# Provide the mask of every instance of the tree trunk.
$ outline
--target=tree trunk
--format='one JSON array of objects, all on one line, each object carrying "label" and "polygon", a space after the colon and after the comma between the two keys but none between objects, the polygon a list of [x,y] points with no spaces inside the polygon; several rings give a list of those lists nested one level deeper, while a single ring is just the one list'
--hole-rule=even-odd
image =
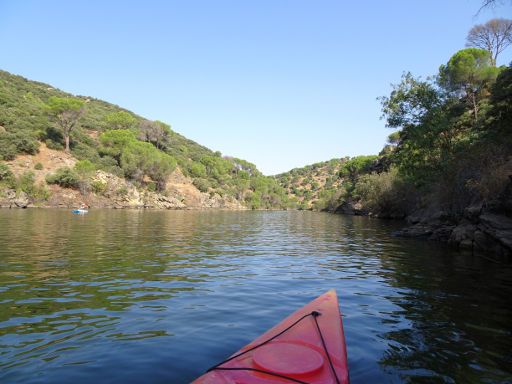
[{"label": "tree trunk", "polygon": [[70,152],[70,148],[69,144],[70,140],[70,136],[69,135],[65,135],[64,140],[65,138],[65,150],[66,152]]},{"label": "tree trunk", "polygon": [[478,111],[477,98],[475,92],[473,92],[472,95],[472,99],[474,115],[475,123],[478,119]]}]

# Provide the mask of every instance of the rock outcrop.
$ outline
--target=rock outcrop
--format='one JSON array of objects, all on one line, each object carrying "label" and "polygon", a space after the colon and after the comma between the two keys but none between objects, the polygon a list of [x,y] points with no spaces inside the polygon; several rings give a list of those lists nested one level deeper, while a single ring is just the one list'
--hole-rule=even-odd
[{"label": "rock outcrop", "polygon": [[47,207],[74,208],[82,204],[97,208],[138,209],[207,209],[211,208],[222,209],[246,209],[242,204],[233,198],[222,197],[218,194],[202,193],[192,184],[192,180],[184,177],[178,168],[170,179],[177,178],[182,182],[175,184],[170,180],[167,184],[166,190],[160,193],[137,188],[133,183],[112,174],[99,170],[95,174],[91,179],[90,185],[80,190],[65,188],[55,185],[48,185],[49,197],[46,201],[34,201],[24,192],[17,192],[11,189],[0,191],[0,207],[15,208],[24,208],[32,206]]},{"label": "rock outcrop", "polygon": [[161,193],[138,189],[134,184],[124,179],[102,171],[97,171],[91,182],[92,190],[82,191],[61,188],[57,186],[50,186],[51,196],[46,206],[63,207],[74,207],[82,203],[86,204],[91,207],[102,208],[114,208],[123,209],[127,208],[144,209],[198,209],[209,208],[232,209],[245,209],[239,203],[233,200],[223,198],[217,194],[202,193],[194,187],[191,180],[187,183],[180,170],[174,171],[183,177],[181,185],[177,186],[171,182],[167,183],[166,190]]},{"label": "rock outcrop", "polygon": [[166,184],[166,191],[168,195],[173,197],[182,202],[187,208],[192,209],[214,208],[221,209],[231,209],[240,210],[246,208],[238,201],[231,197],[222,197],[218,194],[214,193],[206,193],[199,191],[193,183],[192,179],[183,175],[183,174],[178,167],[169,177]]},{"label": "rock outcrop", "polygon": [[[216,193],[206,193],[199,191],[193,183],[192,179],[183,175],[178,167],[167,179],[165,190],[160,193],[137,187],[131,182],[125,179],[100,170],[96,172],[87,185],[82,186],[80,190],[65,188],[55,185],[48,185],[49,199],[37,201],[23,192],[7,189],[0,190],[0,207],[18,208],[25,208],[30,206],[72,208],[84,204],[97,208],[176,209],[235,209],[240,210],[245,208],[240,202],[232,197],[223,197]],[[18,176],[28,172],[33,173],[35,183],[41,186],[46,185],[45,176],[62,167],[73,167],[77,161],[72,155],[61,151],[50,149],[42,142],[36,155],[18,155],[15,160],[6,162],[13,173]]]},{"label": "rock outcrop", "polygon": [[444,212],[440,211],[429,215],[424,212],[417,212],[408,218],[410,226],[394,233],[395,236],[421,238],[447,242],[462,249],[470,250],[474,252],[487,253],[509,261],[512,257],[512,219],[499,204],[491,208],[480,205],[474,205],[465,209],[463,217],[456,220],[450,217]]},{"label": "rock outcrop", "polygon": [[22,191],[18,193],[14,190],[10,189],[6,189],[0,197],[0,207],[15,208],[26,208],[32,203],[29,197],[26,193]]},{"label": "rock outcrop", "polygon": [[339,213],[349,215],[360,216],[364,216],[369,214],[369,212],[363,208],[362,204],[358,201],[355,201],[350,199],[344,202],[336,208],[335,213]]}]

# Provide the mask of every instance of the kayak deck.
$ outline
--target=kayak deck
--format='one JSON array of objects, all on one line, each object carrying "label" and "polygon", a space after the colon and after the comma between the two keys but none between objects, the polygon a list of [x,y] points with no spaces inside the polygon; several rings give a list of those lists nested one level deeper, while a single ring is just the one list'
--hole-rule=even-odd
[{"label": "kayak deck", "polygon": [[223,362],[214,367],[207,373],[196,380],[193,384],[212,384],[259,383],[263,384],[276,383],[288,383],[292,382],[316,384],[338,383],[345,384],[349,382],[346,350],[342,322],[335,290],[330,290],[295,312]]}]

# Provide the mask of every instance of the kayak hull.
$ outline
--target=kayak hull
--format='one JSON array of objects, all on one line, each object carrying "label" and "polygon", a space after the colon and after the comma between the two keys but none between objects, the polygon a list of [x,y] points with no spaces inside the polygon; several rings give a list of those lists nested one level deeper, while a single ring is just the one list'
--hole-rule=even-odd
[{"label": "kayak hull", "polygon": [[88,210],[82,209],[76,209],[71,211],[73,212],[71,213],[78,214],[84,214],[88,213]]},{"label": "kayak hull", "polygon": [[[298,382],[320,384],[336,383],[336,376],[339,383],[345,384],[349,382],[346,348],[342,322],[336,292],[330,290],[292,314],[275,326],[244,347],[216,368],[195,380],[193,384],[214,384],[257,383],[262,384]],[[318,312],[318,317],[310,314],[314,312]]]}]

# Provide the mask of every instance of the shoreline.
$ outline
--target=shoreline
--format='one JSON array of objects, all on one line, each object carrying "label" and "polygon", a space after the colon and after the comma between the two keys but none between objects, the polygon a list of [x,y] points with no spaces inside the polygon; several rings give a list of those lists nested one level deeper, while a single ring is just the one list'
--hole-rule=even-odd
[{"label": "shoreline", "polygon": [[[389,236],[394,237],[441,242],[460,250],[483,255],[488,258],[492,255],[498,257],[492,261],[508,263],[512,262],[512,219],[502,214],[472,207],[467,209],[464,216],[458,220],[451,220],[443,216],[442,211],[435,214],[423,214],[410,215],[406,218],[380,217],[371,214],[321,211],[293,209],[252,209],[244,207],[177,207],[169,208],[153,206],[118,206],[107,205],[103,206],[94,206],[88,209],[127,210],[172,211],[221,211],[244,212],[254,211],[263,212],[297,211],[312,212],[323,212],[336,215],[353,216],[359,216],[388,221],[401,221],[406,225],[401,229],[390,233]],[[13,204],[7,206],[0,203],[0,210],[9,209],[54,209],[69,210],[76,209],[78,205],[37,205],[29,204],[22,206]]]}]

